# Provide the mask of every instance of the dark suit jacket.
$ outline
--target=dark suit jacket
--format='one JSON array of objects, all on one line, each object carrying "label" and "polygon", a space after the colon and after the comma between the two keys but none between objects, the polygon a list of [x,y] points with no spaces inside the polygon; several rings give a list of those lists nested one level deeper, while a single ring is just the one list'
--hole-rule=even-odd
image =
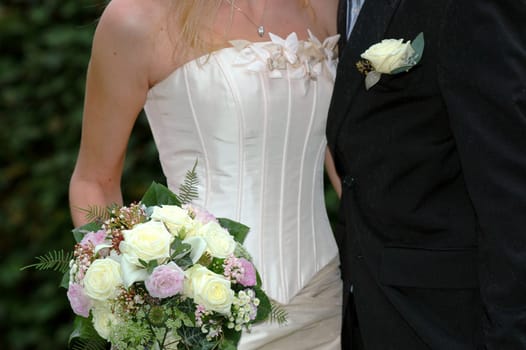
[{"label": "dark suit jacket", "polygon": [[[335,234],[341,251],[342,273],[346,292],[353,283],[357,311],[366,350],[406,349],[526,349],[526,0],[366,0],[350,39],[342,50],[327,127],[328,143],[344,185],[340,211],[340,227]],[[354,67],[361,53],[384,38],[412,40],[421,32],[425,35],[425,49],[421,62],[407,72],[394,75],[384,74],[378,84],[366,92],[363,75]]]}]

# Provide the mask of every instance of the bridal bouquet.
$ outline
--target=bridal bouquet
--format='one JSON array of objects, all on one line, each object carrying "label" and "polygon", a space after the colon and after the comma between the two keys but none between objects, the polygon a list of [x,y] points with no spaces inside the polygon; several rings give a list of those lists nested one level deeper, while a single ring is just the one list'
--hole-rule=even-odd
[{"label": "bridal bouquet", "polygon": [[260,279],[248,253],[241,245],[249,228],[230,219],[216,218],[212,214],[185,201],[193,194],[190,186],[182,195],[176,195],[162,185],[153,183],[139,203],[102,209],[91,208],[88,212],[91,223],[72,231],[77,242],[72,253],[56,252],[37,258],[40,262],[31,266],[41,269],[49,268],[62,269],[65,273],[63,281],[71,307],[77,316],[69,344],[78,349],[106,348],[108,341],[113,349],[156,349],[160,350],[179,349],[235,349],[243,329],[250,329],[252,324],[269,319],[285,322],[285,313],[272,303],[262,289]]}]

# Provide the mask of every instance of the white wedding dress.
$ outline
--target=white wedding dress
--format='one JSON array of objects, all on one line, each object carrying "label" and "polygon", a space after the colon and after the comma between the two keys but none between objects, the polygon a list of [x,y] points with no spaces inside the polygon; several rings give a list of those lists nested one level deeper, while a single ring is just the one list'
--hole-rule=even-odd
[{"label": "white wedding dress", "polygon": [[326,145],[325,122],[332,91],[336,66],[336,35],[320,43],[311,33],[308,40],[300,41],[294,33],[284,39],[272,35],[269,42],[234,41],[231,46],[184,64],[149,91],[145,108],[169,187],[177,193],[187,171],[197,162],[199,199],[195,202],[219,217],[225,217],[242,222],[251,228],[245,244],[262,276],[263,287],[271,298],[283,304],[288,313],[288,324],[284,327],[271,322],[255,326],[251,332],[243,334],[239,349],[339,349],[341,286],[337,261],[337,249],[326,213],[323,184],[323,165]]}]

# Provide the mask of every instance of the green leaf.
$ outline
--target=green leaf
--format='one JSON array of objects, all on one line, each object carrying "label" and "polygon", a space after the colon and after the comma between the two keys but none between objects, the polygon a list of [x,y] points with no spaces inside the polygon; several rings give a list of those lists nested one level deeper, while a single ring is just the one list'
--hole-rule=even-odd
[{"label": "green leaf", "polygon": [[287,321],[288,316],[286,310],[283,309],[281,305],[276,303],[276,302],[271,301],[271,311],[269,317],[270,322],[276,322],[280,325],[284,325],[288,322]]},{"label": "green leaf", "polygon": [[397,74],[409,71],[412,67],[419,63],[423,55],[425,44],[424,38],[424,34],[422,32],[417,35],[417,37],[412,41],[411,46],[415,52],[409,59],[409,64],[405,66],[396,69],[390,72],[390,74]]},{"label": "green leaf", "polygon": [[158,261],[154,259],[155,260],[146,261],[142,259],[138,259],[138,262],[147,270],[148,274],[151,274],[153,271],[158,265]]},{"label": "green leaf", "polygon": [[389,74],[393,75],[406,72],[410,70],[413,66],[414,65],[408,65],[397,68],[389,73]]},{"label": "green leaf", "polygon": [[74,322],[74,328],[69,338],[68,344],[71,349],[78,350],[102,350],[106,349],[107,342],[102,338],[98,334],[94,328],[91,318],[87,318],[76,316]]},{"label": "green leaf", "polygon": [[109,219],[111,215],[111,211],[119,206],[116,203],[106,207],[102,206],[89,206],[88,209],[80,209],[86,213],[86,220],[90,222],[98,222],[100,223],[104,221]]},{"label": "green leaf", "polygon": [[225,259],[216,258],[212,258],[210,264],[208,264],[207,268],[211,271],[218,274],[223,275],[224,271],[224,267],[223,266]]},{"label": "green leaf", "polygon": [[262,283],[262,281],[261,277],[259,273],[260,272],[256,270],[256,285],[257,287],[261,287]]},{"label": "green leaf", "polygon": [[165,186],[156,182],[152,182],[152,183],[146,192],[141,200],[141,203],[148,207],[152,206],[169,205],[175,205],[180,206],[182,205],[181,201],[176,194],[171,191]]},{"label": "green leaf", "polygon": [[415,53],[412,58],[414,61],[414,65],[418,64],[423,55],[425,44],[424,35],[421,31],[413,41],[411,45],[415,51]]},{"label": "green leaf", "polygon": [[218,218],[217,220],[221,226],[229,231],[229,232],[233,237],[236,242],[243,243],[250,229],[249,227],[245,225],[227,218]]},{"label": "green leaf", "polygon": [[175,237],[170,247],[173,252],[172,253],[172,260],[175,259],[179,259],[190,253],[191,249],[191,245],[187,243],[183,243],[183,242],[180,238],[176,237]]},{"label": "green leaf", "polygon": [[69,264],[73,257],[73,252],[69,252],[67,253],[62,250],[59,251],[53,250],[42,256],[36,257],[39,262],[34,264],[28,265],[20,269],[25,270],[30,268],[34,268],[38,270],[51,270],[58,271],[62,273],[69,271]]},{"label": "green leaf", "polygon": [[63,288],[68,289],[69,287],[69,283],[70,275],[69,270],[64,273],[59,286]]},{"label": "green leaf", "polygon": [[270,300],[266,294],[262,289],[258,287],[254,287],[254,292],[255,290],[256,296],[260,302],[258,306],[256,318],[255,318],[254,322],[261,322],[267,320],[271,314],[272,308],[271,302]]},{"label": "green leaf", "polygon": [[231,329],[226,328],[224,331],[224,336],[220,344],[219,345],[219,349],[224,350],[236,350],[242,334],[242,332]]},{"label": "green leaf", "polygon": [[75,338],[71,343],[71,347],[70,345],[71,350],[106,350],[107,342],[103,339],[93,339]]},{"label": "green leaf", "polygon": [[196,327],[184,327],[177,330],[178,334],[181,338],[181,343],[182,349],[192,349],[207,350],[211,350],[216,347],[217,343],[212,341],[206,341],[206,335],[202,332],[200,328]]},{"label": "green leaf", "polygon": [[186,173],[184,181],[181,185],[179,189],[179,198],[183,204],[191,203],[193,200],[198,198],[197,186],[199,182],[195,171],[198,161],[197,163],[197,159],[194,164],[193,168]]}]

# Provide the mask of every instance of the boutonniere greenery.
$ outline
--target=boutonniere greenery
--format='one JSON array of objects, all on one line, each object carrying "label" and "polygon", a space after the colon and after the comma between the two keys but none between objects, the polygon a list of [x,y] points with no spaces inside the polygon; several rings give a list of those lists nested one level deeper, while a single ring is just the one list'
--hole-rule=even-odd
[{"label": "boutonniere greenery", "polygon": [[385,39],[378,43],[373,45],[361,54],[361,60],[356,63],[356,67],[361,73],[366,75],[365,84],[367,90],[374,86],[380,79],[382,74],[396,74],[408,71],[419,62],[423,54],[424,48],[424,36],[421,32],[412,42],[408,41],[404,43],[403,39]]}]

